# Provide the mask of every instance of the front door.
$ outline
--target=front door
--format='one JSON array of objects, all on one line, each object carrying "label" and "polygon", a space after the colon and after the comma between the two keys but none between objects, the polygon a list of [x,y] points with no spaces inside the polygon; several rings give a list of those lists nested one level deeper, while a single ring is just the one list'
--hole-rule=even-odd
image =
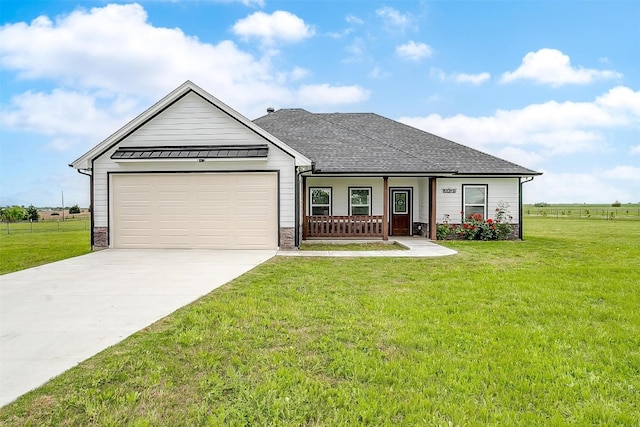
[{"label": "front door", "polygon": [[411,234],[410,223],[410,191],[406,189],[391,189],[391,234],[397,236],[407,236]]}]

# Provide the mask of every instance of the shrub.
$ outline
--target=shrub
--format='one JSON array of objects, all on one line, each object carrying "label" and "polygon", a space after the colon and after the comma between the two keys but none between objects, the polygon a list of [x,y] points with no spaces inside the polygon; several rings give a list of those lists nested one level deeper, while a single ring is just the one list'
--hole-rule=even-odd
[{"label": "shrub", "polygon": [[72,206],[69,209],[69,214],[80,214],[81,212],[79,207],[77,204]]},{"label": "shrub", "polygon": [[615,207],[621,207],[621,202],[617,200],[610,206]]},{"label": "shrub", "polygon": [[508,238],[512,232],[512,228],[509,222],[512,218],[508,211],[508,204],[500,202],[495,211],[495,220],[491,219],[483,220],[481,214],[472,214],[466,220],[463,213],[463,221],[457,230],[459,235],[468,240],[503,240]]},{"label": "shrub", "polygon": [[533,205],[536,207],[549,207],[550,205],[549,203],[543,202],[538,202]]}]

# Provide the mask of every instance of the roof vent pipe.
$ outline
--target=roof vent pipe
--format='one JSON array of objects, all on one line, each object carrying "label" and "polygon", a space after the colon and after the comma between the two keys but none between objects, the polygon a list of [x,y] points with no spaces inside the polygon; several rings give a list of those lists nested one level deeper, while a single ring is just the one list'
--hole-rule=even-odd
[{"label": "roof vent pipe", "polygon": [[275,109],[272,107],[268,107],[266,111],[267,111],[268,114],[270,114],[275,112]]}]

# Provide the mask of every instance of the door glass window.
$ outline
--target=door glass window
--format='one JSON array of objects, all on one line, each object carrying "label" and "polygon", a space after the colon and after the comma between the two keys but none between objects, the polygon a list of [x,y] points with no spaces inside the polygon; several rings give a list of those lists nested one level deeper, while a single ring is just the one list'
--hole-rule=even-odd
[{"label": "door glass window", "polygon": [[405,191],[399,192],[394,192],[393,209],[393,214],[404,214],[408,213],[407,199],[408,193]]}]

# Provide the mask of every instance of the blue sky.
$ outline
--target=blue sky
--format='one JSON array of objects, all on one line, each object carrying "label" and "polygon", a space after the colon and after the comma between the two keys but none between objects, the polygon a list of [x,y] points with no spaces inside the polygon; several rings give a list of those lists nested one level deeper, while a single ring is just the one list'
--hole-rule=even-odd
[{"label": "blue sky", "polygon": [[375,112],[545,173],[525,185],[524,202],[640,203],[640,1],[320,1],[220,0],[113,2],[94,1],[0,0],[0,205],[60,206],[63,191],[66,205],[89,206],[88,180],[67,165],[188,78],[251,119],[261,116],[268,107],[283,108],[302,107],[314,112]]}]

